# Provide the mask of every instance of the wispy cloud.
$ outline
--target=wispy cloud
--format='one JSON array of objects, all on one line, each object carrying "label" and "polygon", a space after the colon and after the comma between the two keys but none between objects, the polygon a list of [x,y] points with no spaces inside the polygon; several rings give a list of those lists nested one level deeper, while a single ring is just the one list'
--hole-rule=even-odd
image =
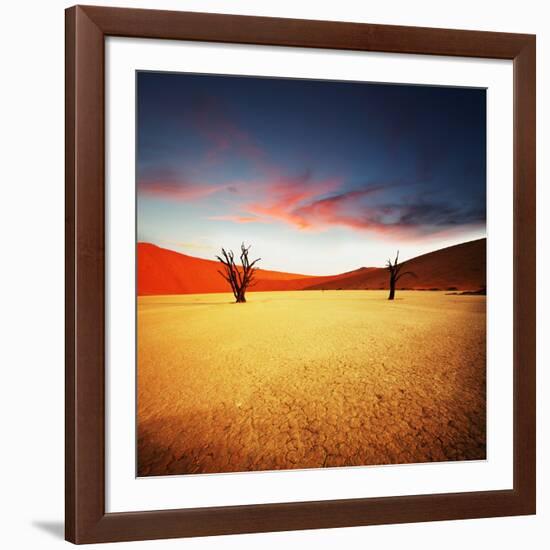
[{"label": "wispy cloud", "polygon": [[190,184],[186,182],[169,183],[161,182],[139,182],[138,189],[141,194],[170,199],[175,200],[194,200],[204,198],[220,191],[220,186],[208,185]]},{"label": "wispy cloud", "polygon": [[217,216],[209,216],[208,219],[222,221],[229,221],[242,224],[251,223],[268,223],[268,220],[256,216],[236,215],[219,215]]},{"label": "wispy cloud", "polygon": [[262,202],[242,203],[239,208],[240,214],[220,216],[215,218],[238,223],[266,223],[281,222],[304,231],[324,231],[334,227],[343,227],[358,231],[372,232],[381,235],[391,235],[403,238],[414,238],[428,233],[439,234],[450,234],[465,226],[480,227],[485,224],[485,212],[483,208],[452,204],[429,198],[420,193],[397,200],[388,200],[388,194],[398,185],[394,183],[370,184],[360,189],[338,192],[343,182],[338,179],[315,181],[308,175],[266,185]]},{"label": "wispy cloud", "polygon": [[[207,219],[242,224],[262,223],[267,224],[281,223],[301,231],[314,232],[325,231],[333,227],[343,227],[357,231],[414,238],[429,232],[438,233],[448,232],[462,226],[482,226],[485,222],[485,211],[479,207],[470,208],[462,201],[439,200],[433,195],[422,194],[418,187],[434,180],[437,163],[446,155],[446,146],[436,144],[419,156],[411,168],[408,181],[368,182],[360,187],[351,187],[342,174],[319,176],[310,168],[297,175],[288,175],[292,170],[287,166],[277,165],[255,137],[240,125],[223,102],[213,97],[204,96],[195,104],[192,121],[195,130],[206,143],[203,156],[190,171],[196,178],[183,175],[176,171],[151,169],[139,176],[138,189],[140,194],[173,200],[194,201],[206,199],[220,192],[229,193],[223,211],[216,215],[209,215]],[[228,161],[238,159],[246,162],[256,175],[254,179],[233,181],[224,174],[224,184],[200,179],[204,168]],[[389,137],[388,149],[397,162],[400,145],[406,124],[402,128],[397,126]],[[403,189],[416,189],[412,195],[403,195]]]},{"label": "wispy cloud", "polygon": [[260,146],[255,138],[239,124],[231,113],[230,108],[221,100],[212,96],[204,96],[196,103],[193,116],[193,123],[198,133],[207,143],[206,153],[203,159],[205,165],[211,165],[220,164],[230,155],[236,156],[247,161],[252,164],[265,174],[271,174],[278,173],[278,169],[271,164],[264,148]]},{"label": "wispy cloud", "polygon": [[324,179],[318,180],[313,178],[309,171],[297,177],[282,178],[266,183],[263,187],[262,199],[242,205],[242,210],[253,215],[260,221],[273,220],[285,222],[301,229],[313,229],[312,225],[308,219],[299,213],[299,207],[319,197],[336,190],[342,185],[342,180],[338,178]]},{"label": "wispy cloud", "polygon": [[366,188],[342,192],[335,194],[343,185],[343,178],[314,179],[309,171],[298,177],[282,179],[267,183],[262,189],[261,201],[247,202],[240,205],[239,209],[242,214],[225,216],[216,218],[241,223],[250,223],[257,222],[268,223],[276,221],[288,224],[300,230],[309,231],[316,231],[325,230],[334,225],[342,225],[358,229],[366,229],[369,225],[364,220],[360,220],[349,213],[349,209],[357,204],[358,200],[386,189],[390,185],[371,185]]},{"label": "wispy cloud", "polygon": [[284,168],[276,165],[271,161],[267,152],[260,146],[252,135],[241,127],[231,115],[229,110],[223,102],[211,96],[205,96],[195,103],[192,122],[195,131],[206,143],[203,155],[196,159],[194,165],[187,168],[185,176],[180,171],[169,168],[150,167],[138,175],[138,190],[140,194],[173,200],[191,201],[203,199],[221,191],[225,191],[235,194],[247,186],[246,180],[240,179],[233,181],[224,176],[223,185],[204,176],[214,165],[223,165],[224,161],[239,159],[251,166],[263,179],[283,179]]},{"label": "wispy cloud", "polygon": [[375,228],[375,224],[368,220],[361,217],[360,213],[354,212],[357,208],[358,202],[366,197],[382,192],[390,186],[388,185],[371,185],[362,189],[348,191],[324,198],[319,199],[300,207],[295,210],[294,215],[306,221],[309,227],[316,227],[322,229],[334,225],[346,226],[355,229],[371,229]]},{"label": "wispy cloud", "polygon": [[150,169],[140,175],[137,184],[138,193],[142,195],[147,195],[159,198],[164,198],[172,200],[195,200],[205,198],[223,190],[227,187],[208,183],[193,181],[170,169],[162,169],[160,170]]}]

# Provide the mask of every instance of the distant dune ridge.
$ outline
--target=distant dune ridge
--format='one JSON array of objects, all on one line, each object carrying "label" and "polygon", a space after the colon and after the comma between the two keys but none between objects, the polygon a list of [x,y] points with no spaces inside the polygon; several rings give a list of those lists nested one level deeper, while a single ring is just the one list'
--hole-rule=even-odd
[{"label": "distant dune ridge", "polygon": [[[137,252],[138,271],[137,276],[138,295],[166,295],[229,292],[228,284],[218,273],[221,264],[214,260],[207,260],[182,254],[147,243],[138,243]],[[404,262],[404,271],[413,271],[417,277],[405,276],[398,282],[397,289],[440,290],[462,290],[475,291],[486,287],[486,239],[484,238],[449,247],[425,254]],[[389,281],[386,268],[363,267],[356,270],[341,274],[325,276],[312,276],[259,269],[256,273],[256,284],[248,291],[334,290],[387,289]]]},{"label": "distant dune ridge", "polygon": [[[486,287],[486,239],[484,238],[441,249],[404,262],[403,272],[408,271],[414,272],[417,277],[405,276],[398,282],[397,289],[479,290]],[[352,274],[344,279],[329,281],[322,284],[315,284],[309,289],[388,289],[388,274],[386,270],[378,268],[365,273]]]}]

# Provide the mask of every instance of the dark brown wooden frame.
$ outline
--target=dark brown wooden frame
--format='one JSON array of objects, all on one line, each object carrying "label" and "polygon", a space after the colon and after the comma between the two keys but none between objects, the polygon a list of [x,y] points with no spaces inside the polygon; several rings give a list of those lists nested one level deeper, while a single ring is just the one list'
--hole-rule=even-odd
[{"label": "dark brown wooden frame", "polygon": [[[85,543],[334,527],[534,514],[536,509],[535,404],[535,264],[535,77],[536,43],[534,35],[423,28],[164,11],[78,6],[66,10],[66,539],[75,543]],[[105,513],[104,341],[105,320],[104,109],[104,40],[108,36],[168,39],[472,57],[514,60],[514,488],[510,490],[379,498],[120,513]]]}]

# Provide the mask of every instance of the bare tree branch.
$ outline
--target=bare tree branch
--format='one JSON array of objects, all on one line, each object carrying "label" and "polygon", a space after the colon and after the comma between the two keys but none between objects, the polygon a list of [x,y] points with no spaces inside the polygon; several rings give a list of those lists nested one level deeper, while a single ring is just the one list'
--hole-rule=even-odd
[{"label": "bare tree branch", "polygon": [[254,275],[257,269],[253,266],[262,258],[258,258],[250,263],[248,255],[251,245],[247,247],[242,242],[240,257],[241,266],[237,266],[235,262],[235,256],[232,250],[228,251],[222,248],[221,256],[215,256],[224,266],[224,271],[218,270],[218,272],[225,280],[229,282],[237,303],[241,303],[246,302],[245,295],[247,289],[254,280]]}]

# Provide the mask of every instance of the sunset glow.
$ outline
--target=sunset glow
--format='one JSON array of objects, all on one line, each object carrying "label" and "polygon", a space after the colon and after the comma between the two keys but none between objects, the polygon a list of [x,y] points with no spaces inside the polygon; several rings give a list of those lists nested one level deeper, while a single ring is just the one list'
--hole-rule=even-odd
[{"label": "sunset glow", "polygon": [[138,77],[138,131],[137,176],[138,240],[201,258],[212,259],[222,246],[237,249],[242,241],[252,244],[265,269],[320,275],[343,272],[365,266],[380,266],[399,248],[403,260],[444,247],[485,236],[486,90],[436,87],[139,72]]}]

